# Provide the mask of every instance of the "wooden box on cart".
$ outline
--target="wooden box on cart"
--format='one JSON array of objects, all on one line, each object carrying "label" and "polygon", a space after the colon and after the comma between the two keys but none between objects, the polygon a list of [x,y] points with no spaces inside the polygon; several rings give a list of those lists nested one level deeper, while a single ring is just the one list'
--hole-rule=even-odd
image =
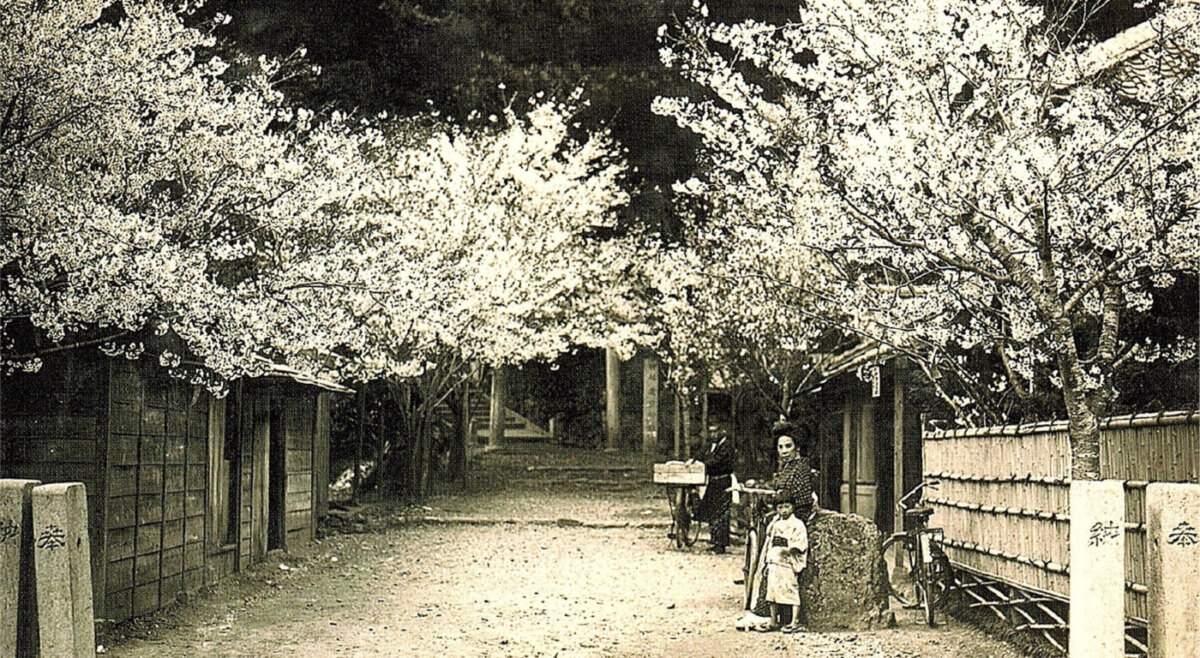
[{"label": "wooden box on cart", "polygon": [[683,485],[704,485],[706,481],[704,463],[698,462],[669,461],[664,463],[657,463],[653,465],[653,483],[658,484]]}]

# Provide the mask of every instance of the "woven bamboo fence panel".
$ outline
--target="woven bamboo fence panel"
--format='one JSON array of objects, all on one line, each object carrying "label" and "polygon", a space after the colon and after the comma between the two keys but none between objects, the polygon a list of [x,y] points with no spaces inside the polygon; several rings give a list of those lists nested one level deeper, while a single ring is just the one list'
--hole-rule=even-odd
[{"label": "woven bamboo fence panel", "polygon": [[[1066,599],[1069,591],[1069,515],[1070,449],[1066,422],[929,432],[923,433],[924,476],[942,481],[940,488],[927,492],[926,501],[937,509],[930,524],[945,531],[944,549],[955,563],[1017,585]],[[1190,411],[1108,418],[1101,425],[1101,477],[1126,482],[1126,616],[1140,621],[1147,617],[1144,488],[1151,481],[1200,482],[1200,412]]]}]

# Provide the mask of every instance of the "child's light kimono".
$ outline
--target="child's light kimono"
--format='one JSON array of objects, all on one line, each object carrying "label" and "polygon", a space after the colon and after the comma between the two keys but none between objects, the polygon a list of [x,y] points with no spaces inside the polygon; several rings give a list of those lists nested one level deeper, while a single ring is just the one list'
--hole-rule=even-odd
[{"label": "child's light kimono", "polygon": [[767,529],[767,557],[766,561],[767,577],[767,601],[783,605],[800,605],[799,582],[799,575],[807,565],[808,538],[805,524],[793,515],[785,519],[776,519]]}]

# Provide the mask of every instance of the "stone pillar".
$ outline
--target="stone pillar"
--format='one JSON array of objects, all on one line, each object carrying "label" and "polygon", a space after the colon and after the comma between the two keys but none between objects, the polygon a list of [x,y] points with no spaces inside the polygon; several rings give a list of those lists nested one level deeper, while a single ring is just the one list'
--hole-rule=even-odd
[{"label": "stone pillar", "polygon": [[31,498],[33,488],[41,482],[33,480],[5,479],[0,481],[0,658],[33,655],[37,652],[37,614],[34,578],[32,530],[33,526]]},{"label": "stone pillar", "polygon": [[605,352],[606,360],[606,404],[605,423],[606,451],[615,451],[619,448],[620,438],[620,399],[619,390],[620,386],[619,359],[617,352],[611,348],[606,348]]},{"label": "stone pillar", "polygon": [[1152,483],[1147,486],[1146,498],[1149,604],[1149,658],[1193,658],[1200,655],[1200,484],[1182,483]]},{"label": "stone pillar", "polygon": [[85,486],[80,483],[58,483],[34,487],[32,495],[35,566],[41,656],[95,658],[94,621]]},{"label": "stone pillar", "polygon": [[658,407],[659,403],[659,369],[657,356],[648,353],[643,359],[643,398],[642,429],[642,452],[651,456],[657,453],[659,421]]},{"label": "stone pillar", "polygon": [[497,449],[503,445],[505,436],[507,397],[507,367],[502,365],[493,367],[489,420],[489,435],[488,446]]},{"label": "stone pillar", "polygon": [[1073,658],[1124,658],[1125,530],[1125,496],[1123,482],[1115,480],[1090,481],[1074,479],[1070,486],[1070,576],[1069,655]]}]

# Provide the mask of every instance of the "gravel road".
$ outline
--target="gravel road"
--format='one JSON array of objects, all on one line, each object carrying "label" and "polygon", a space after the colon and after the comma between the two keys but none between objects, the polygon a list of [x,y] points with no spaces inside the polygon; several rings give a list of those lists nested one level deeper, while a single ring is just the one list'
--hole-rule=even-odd
[{"label": "gravel road", "polygon": [[[424,513],[439,520],[432,523],[407,523],[363,534],[332,535],[301,555],[283,556],[237,577],[188,605],[107,633],[108,655],[121,657],[228,656],[555,656],[562,657],[673,656],[687,657],[736,656],[1017,658],[1019,651],[957,621],[933,630],[902,613],[897,628],[855,633],[762,634],[734,631],[740,589],[731,579],[741,557],[669,550],[665,534],[666,501],[647,482],[642,466],[598,462],[595,456],[527,448],[525,452],[484,455],[467,491],[434,498]],[[379,506],[367,512],[372,520],[396,519],[399,510]]]}]

